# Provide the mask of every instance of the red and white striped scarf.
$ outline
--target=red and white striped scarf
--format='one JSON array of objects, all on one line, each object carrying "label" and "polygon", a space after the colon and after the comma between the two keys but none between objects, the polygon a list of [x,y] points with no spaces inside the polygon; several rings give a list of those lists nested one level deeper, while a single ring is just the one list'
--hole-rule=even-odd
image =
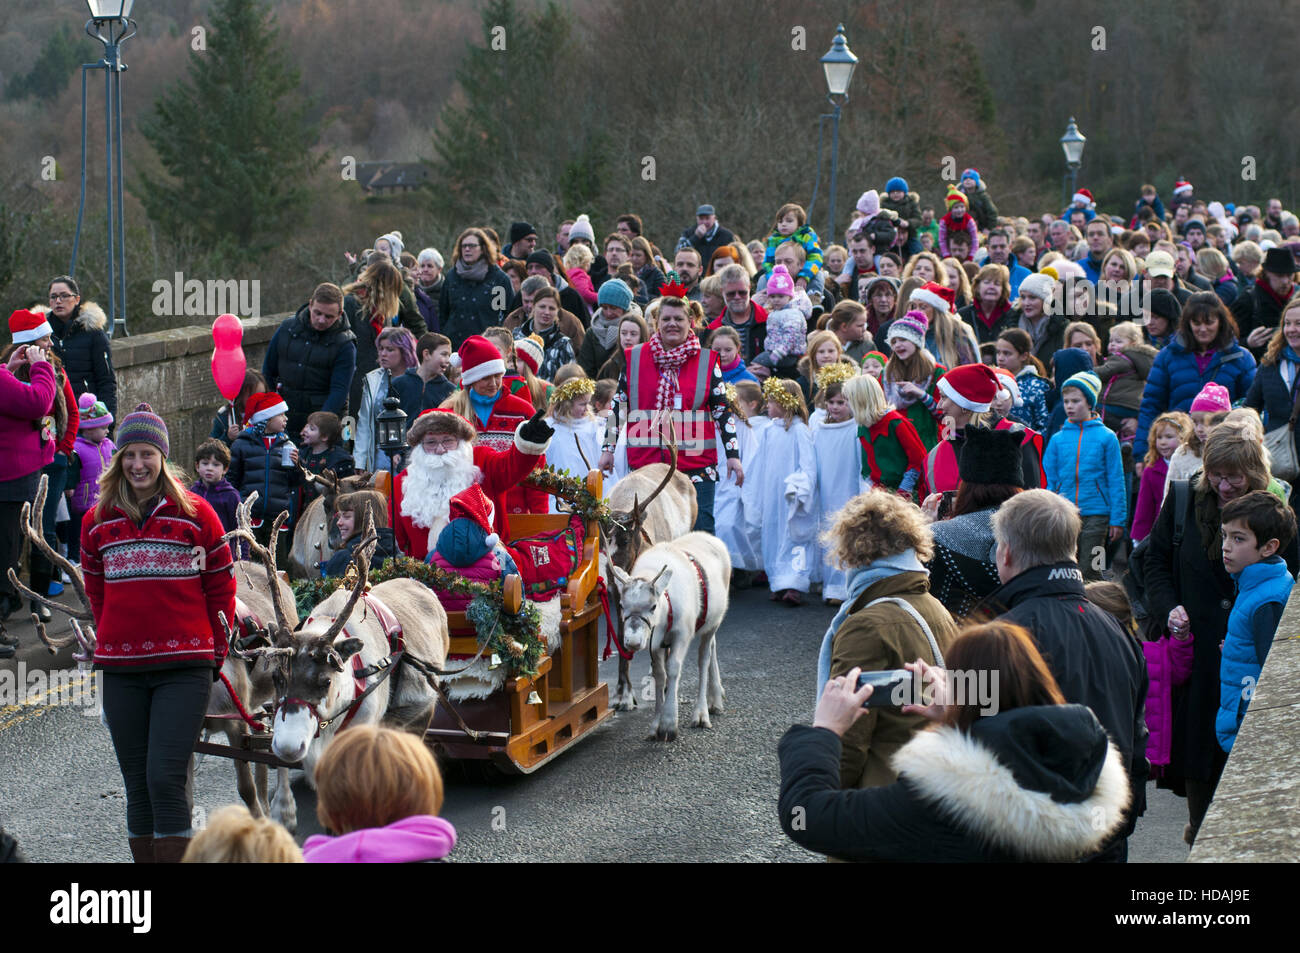
[{"label": "red and white striped scarf", "polygon": [[699,341],[695,334],[688,331],[685,342],[671,349],[665,348],[659,334],[652,335],[649,341],[651,353],[657,370],[660,374],[655,407],[656,410],[673,410],[673,396],[680,391],[678,376],[680,371],[687,361],[701,350]]}]

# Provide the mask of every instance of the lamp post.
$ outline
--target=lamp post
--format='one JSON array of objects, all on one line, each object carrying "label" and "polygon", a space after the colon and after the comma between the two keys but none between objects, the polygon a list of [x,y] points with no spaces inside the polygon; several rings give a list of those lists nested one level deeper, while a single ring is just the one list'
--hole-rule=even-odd
[{"label": "lamp post", "polygon": [[1066,132],[1059,141],[1064,152],[1067,164],[1067,170],[1064,183],[1065,195],[1064,207],[1069,208],[1073,195],[1077,189],[1077,174],[1086,141],[1086,137],[1078,130],[1074,117],[1070,117]]},{"label": "lamp post", "polygon": [[405,439],[407,414],[400,409],[400,400],[393,395],[384,399],[384,409],[376,418],[377,447],[387,456],[390,480],[389,489],[390,527],[395,529],[395,456],[403,451],[406,445]]},{"label": "lamp post", "polygon": [[843,25],[839,24],[829,52],[821,57],[828,92],[827,97],[833,107],[832,120],[832,148],[829,201],[829,213],[827,233],[828,241],[834,241],[835,231],[835,212],[838,154],[838,128],[841,108],[848,98],[848,90],[858,59],[847,46]]},{"label": "lamp post", "polygon": [[130,17],[134,0],[86,0],[91,16],[85,25],[85,33],[103,43],[105,52],[102,61],[82,65],[81,196],[69,274],[75,277],[78,251],[86,198],[87,86],[88,70],[105,70],[105,120],[106,140],[105,171],[107,226],[107,269],[109,304],[109,321],[107,329],[110,336],[119,329],[126,335],[126,285],[123,180],[121,75],[127,68],[120,58],[120,45],[138,32],[136,24]]}]

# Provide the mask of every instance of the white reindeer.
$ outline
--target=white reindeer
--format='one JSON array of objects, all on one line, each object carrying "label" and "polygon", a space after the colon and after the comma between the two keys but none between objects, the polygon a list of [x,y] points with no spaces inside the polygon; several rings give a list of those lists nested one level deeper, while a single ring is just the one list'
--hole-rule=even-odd
[{"label": "white reindeer", "polygon": [[[392,726],[423,731],[431,717],[436,696],[432,674],[443,667],[450,644],[446,612],[429,588],[411,579],[394,579],[376,585],[366,593],[366,578],[376,539],[369,524],[354,554],[355,579],[318,604],[297,633],[280,621],[274,633],[274,648],[261,651],[280,660],[279,693],[273,726],[272,751],[285,762],[301,762],[310,782],[314,784],[314,767],[329,742],[344,723],[388,723]],[[405,649],[400,662],[388,664],[394,657],[383,615],[386,611],[400,625]],[[365,689],[357,688],[358,668],[364,676]],[[354,704],[365,690],[370,692],[358,705]]]},{"label": "white reindeer", "polygon": [[678,725],[678,688],[681,669],[692,639],[698,638],[699,691],[692,722],[693,726],[711,728],[710,713],[722,712],[725,699],[719,668],[715,635],[728,609],[731,566],[726,546],[712,534],[692,531],[671,541],[657,544],[641,553],[630,575],[616,566],[612,569],[620,585],[623,640],[630,652],[649,647],[656,690],[654,740],[675,741]]}]

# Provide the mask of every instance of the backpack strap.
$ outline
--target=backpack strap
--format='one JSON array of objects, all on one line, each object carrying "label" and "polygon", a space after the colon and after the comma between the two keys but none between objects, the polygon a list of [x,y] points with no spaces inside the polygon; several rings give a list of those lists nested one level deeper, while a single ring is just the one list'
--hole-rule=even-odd
[{"label": "backpack strap", "polygon": [[923,631],[932,650],[935,665],[940,668],[944,667],[943,657],[931,629],[919,612],[911,603],[899,597],[881,597],[870,602],[864,609],[883,603],[893,603],[904,609],[913,618]]},{"label": "backpack strap", "polygon": [[1185,528],[1188,495],[1190,488],[1189,480],[1175,480],[1172,484],[1172,490],[1174,494],[1174,530],[1172,540],[1172,550],[1176,555],[1182,542]]}]

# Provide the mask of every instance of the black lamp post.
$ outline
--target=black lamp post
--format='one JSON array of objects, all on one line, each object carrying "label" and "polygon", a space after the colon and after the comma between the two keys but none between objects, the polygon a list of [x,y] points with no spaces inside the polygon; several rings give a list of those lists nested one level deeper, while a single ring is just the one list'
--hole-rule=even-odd
[{"label": "black lamp post", "polygon": [[1066,158],[1067,168],[1064,187],[1066,191],[1063,207],[1068,208],[1077,189],[1077,174],[1087,138],[1078,130],[1074,117],[1070,117],[1066,132],[1059,140]]},{"label": "black lamp post", "polygon": [[403,451],[406,445],[405,438],[407,414],[400,409],[400,400],[393,395],[384,399],[384,409],[376,418],[377,447],[387,455],[390,479],[389,490],[390,526],[395,528],[395,473],[396,467],[395,456]]},{"label": "black lamp post", "polygon": [[827,97],[833,107],[832,120],[832,146],[827,241],[833,241],[835,234],[835,211],[838,157],[838,128],[841,108],[848,98],[848,90],[858,59],[848,48],[844,34],[844,26],[840,24],[829,51],[819,59],[823,66],[828,92]]},{"label": "black lamp post", "polygon": [[87,80],[88,70],[105,70],[106,187],[107,233],[107,269],[109,308],[107,332],[111,335],[119,329],[126,335],[126,276],[123,178],[121,74],[128,68],[120,59],[120,45],[138,32],[136,22],[130,17],[134,0],[86,0],[91,16],[85,25],[86,33],[103,44],[105,52],[101,62],[82,65],[81,182],[80,203],[69,274],[75,277],[79,242],[86,198]]}]

